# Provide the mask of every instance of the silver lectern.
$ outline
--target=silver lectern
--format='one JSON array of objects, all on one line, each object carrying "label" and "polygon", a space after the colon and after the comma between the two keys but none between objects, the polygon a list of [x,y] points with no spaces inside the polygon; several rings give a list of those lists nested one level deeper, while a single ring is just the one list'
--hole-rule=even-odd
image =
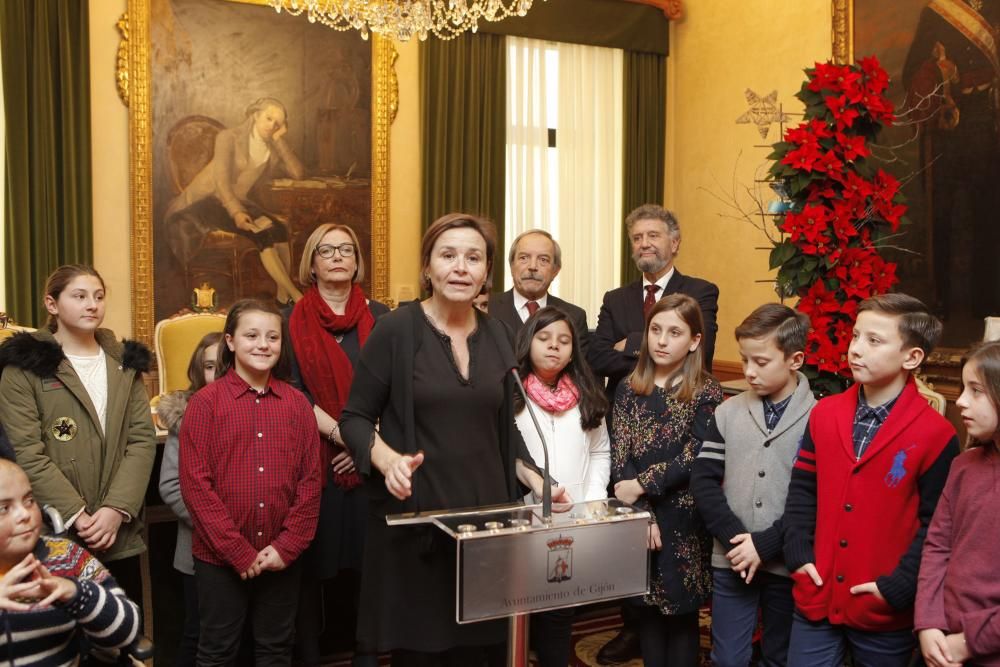
[{"label": "silver lectern", "polygon": [[512,618],[508,664],[519,666],[527,664],[526,619],[528,613],[575,606],[648,593],[648,571],[647,529],[650,515],[614,499],[575,503],[566,510],[544,518],[542,505],[515,505],[414,515],[406,514],[387,517],[389,525],[432,523],[455,540],[457,560],[455,605],[457,623],[466,623],[502,617]]}]

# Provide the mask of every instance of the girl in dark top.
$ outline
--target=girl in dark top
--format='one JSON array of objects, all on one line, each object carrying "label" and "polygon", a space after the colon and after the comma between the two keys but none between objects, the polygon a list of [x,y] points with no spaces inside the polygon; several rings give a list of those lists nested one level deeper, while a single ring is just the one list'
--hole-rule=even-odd
[{"label": "girl in dark top", "polygon": [[1000,515],[996,511],[1000,494],[1000,340],[983,344],[974,350],[962,370],[963,391],[956,403],[968,433],[975,445],[954,460],[924,542],[915,607],[915,626],[924,658],[931,667],[956,667],[960,664],[983,666],[1000,666],[1000,584],[996,575],[996,537],[1000,528]]},{"label": "girl in dark top", "polygon": [[[302,559],[304,564],[296,632],[296,647],[299,660],[304,665],[319,665],[321,654],[319,641],[322,631],[324,582],[338,576],[338,591],[348,591],[349,600],[339,600],[338,606],[346,609],[348,618],[355,618],[368,508],[367,495],[339,431],[339,421],[354,374],[354,366],[377,318],[389,312],[384,304],[367,300],[360,286],[366,272],[361,247],[354,231],[349,226],[326,223],[316,228],[305,243],[298,278],[308,288],[290,315],[290,336],[296,359],[304,360],[293,368],[294,383],[310,397],[322,441],[322,459],[325,472],[317,535]],[[376,664],[376,656],[361,650],[355,655],[354,666]],[[354,632],[351,626],[345,631],[352,642]]]},{"label": "girl in dark top", "polygon": [[[359,471],[367,477],[371,508],[366,545],[358,641],[379,651],[392,650],[394,667],[409,665],[462,665],[503,664],[504,622],[488,622],[459,626],[455,621],[454,547],[432,527],[387,527],[386,514],[510,502],[523,495],[518,480],[540,494],[541,482],[514,424],[509,365],[513,355],[505,326],[474,309],[472,300],[489,285],[496,238],[491,224],[473,216],[450,214],[436,221],[426,232],[421,246],[422,284],[431,296],[419,303],[404,306],[382,318],[363,349],[340,428]],[[564,490],[553,490],[554,501],[568,500]]]},{"label": "girl in dark top", "polygon": [[678,292],[659,300],[648,314],[636,369],[617,389],[612,424],[612,473],[616,498],[651,511],[657,520],[650,526],[649,547],[656,551],[651,560],[650,592],[640,610],[640,645],[646,667],[697,665],[699,640],[698,610],[711,594],[712,574],[710,564],[712,540],[697,512],[688,485],[693,464],[714,409],[723,400],[720,384],[704,371],[701,347],[703,328],[701,312],[696,300]]}]

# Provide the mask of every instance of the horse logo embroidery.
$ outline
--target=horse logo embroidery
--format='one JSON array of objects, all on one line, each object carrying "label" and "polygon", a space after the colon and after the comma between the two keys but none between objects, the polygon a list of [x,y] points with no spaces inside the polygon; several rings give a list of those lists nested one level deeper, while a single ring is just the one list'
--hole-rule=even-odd
[{"label": "horse logo embroidery", "polygon": [[908,471],[905,466],[908,451],[916,445],[912,445],[904,449],[902,449],[895,454],[891,468],[884,478],[886,485],[891,488],[898,486],[906,476]]}]

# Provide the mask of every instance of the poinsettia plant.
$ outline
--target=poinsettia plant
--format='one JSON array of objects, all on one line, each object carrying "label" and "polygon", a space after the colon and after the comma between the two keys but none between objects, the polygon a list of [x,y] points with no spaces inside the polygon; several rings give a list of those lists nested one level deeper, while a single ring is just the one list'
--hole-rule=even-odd
[{"label": "poinsettia plant", "polygon": [[796,97],[805,104],[804,122],[787,130],[782,141],[773,145],[771,178],[782,185],[787,210],[775,220],[782,237],[776,241],[770,255],[770,267],[777,270],[778,293],[787,297],[799,296],[798,308],[810,317],[811,327],[807,343],[805,372],[816,392],[827,394],[844,390],[851,376],[846,356],[859,302],[870,296],[887,292],[897,282],[896,265],[881,258],[878,247],[904,223],[906,209],[898,180],[878,166],[870,148],[881,129],[894,123],[894,107],[885,95],[889,82],[888,75],[873,56],[850,65],[819,63],[805,71],[808,77]]}]

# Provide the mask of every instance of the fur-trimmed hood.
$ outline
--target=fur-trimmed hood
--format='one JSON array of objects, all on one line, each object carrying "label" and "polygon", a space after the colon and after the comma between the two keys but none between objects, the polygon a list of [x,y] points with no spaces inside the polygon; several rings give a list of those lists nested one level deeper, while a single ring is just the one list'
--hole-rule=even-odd
[{"label": "fur-trimmed hood", "polygon": [[157,408],[157,416],[161,424],[171,433],[176,433],[179,429],[181,419],[186,409],[190,392],[181,390],[170,392],[161,396]]},{"label": "fur-trimmed hood", "polygon": [[[16,334],[0,345],[0,373],[9,365],[32,373],[39,377],[52,377],[65,357],[60,345],[48,330],[42,329],[34,332],[24,332]],[[111,329],[98,329],[95,334],[98,343],[106,353],[127,368],[143,373],[149,370],[152,356],[148,347],[138,341],[126,340],[118,341]]]}]

